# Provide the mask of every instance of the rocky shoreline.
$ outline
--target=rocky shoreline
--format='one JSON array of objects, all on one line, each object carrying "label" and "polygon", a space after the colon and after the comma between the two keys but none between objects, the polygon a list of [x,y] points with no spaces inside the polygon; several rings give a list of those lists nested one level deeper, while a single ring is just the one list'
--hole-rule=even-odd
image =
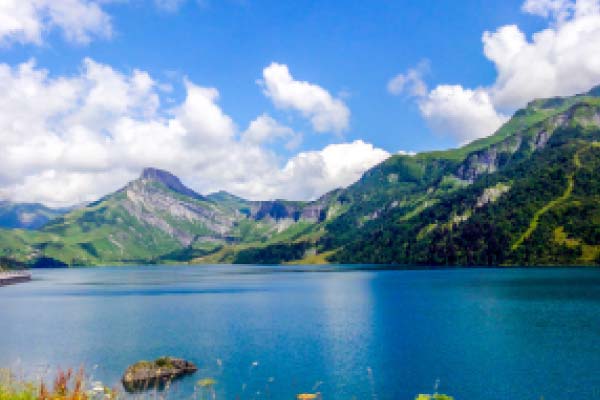
[{"label": "rocky shoreline", "polygon": [[19,283],[26,282],[31,280],[31,274],[27,272],[18,271],[16,272],[0,272],[0,286],[4,286]]}]

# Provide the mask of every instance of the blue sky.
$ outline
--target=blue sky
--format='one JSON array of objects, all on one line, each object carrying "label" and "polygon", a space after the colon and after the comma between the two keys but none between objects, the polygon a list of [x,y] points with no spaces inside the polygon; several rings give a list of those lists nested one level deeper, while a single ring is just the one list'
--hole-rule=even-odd
[{"label": "blue sky", "polygon": [[[62,39],[60,30],[52,31],[43,46],[22,45],[3,50],[2,59],[12,64],[34,58],[54,75],[75,74],[79,69],[82,58],[89,57],[123,71],[139,68],[166,82],[175,75],[189,77],[194,83],[218,88],[221,94],[220,104],[236,121],[248,122],[265,110],[273,112],[273,108],[255,83],[265,67],[274,61],[286,64],[297,79],[314,82],[335,94],[344,93],[349,96],[345,100],[352,112],[350,128],[343,136],[346,140],[363,139],[392,152],[400,150],[419,151],[452,147],[458,144],[453,138],[432,133],[413,102],[388,95],[386,85],[390,77],[424,60],[429,60],[431,70],[426,79],[432,84],[449,82],[472,86],[494,82],[494,66],[482,56],[481,33],[514,22],[529,33],[544,23],[539,18],[521,13],[521,1],[490,2],[481,0],[453,1],[294,1],[206,0],[199,4],[193,0],[185,2],[176,10],[169,11],[153,6],[151,1],[108,4],[104,9],[113,17],[114,35],[111,39],[94,40],[87,45],[75,45]],[[330,135],[305,135],[302,149],[311,149],[337,142],[340,138]],[[301,131],[310,131],[310,126],[296,118],[289,123]]]},{"label": "blue sky", "polygon": [[[0,62],[12,72],[0,78],[0,86],[18,93],[29,84],[36,94],[19,107],[41,113],[37,125],[22,127],[28,119],[18,120],[10,108],[0,110],[12,135],[4,133],[6,159],[15,160],[0,179],[0,197],[61,205],[93,199],[133,178],[146,159],[148,163],[173,170],[195,189],[204,192],[223,188],[251,198],[291,197],[311,198],[357,179],[363,171],[393,153],[449,148],[492,133],[509,115],[534,97],[573,94],[600,82],[600,68],[593,60],[573,66],[560,61],[561,50],[573,58],[597,51],[600,14],[597,0],[441,1],[366,1],[140,0],[9,0],[0,10]],[[271,64],[287,68],[289,93],[275,93],[265,74]],[[172,147],[194,148],[195,154],[173,152],[167,158],[169,124],[181,124],[186,140]],[[272,123],[259,142],[243,139],[251,123],[262,115]],[[123,96],[123,108],[93,108],[81,105],[90,103],[102,81],[107,104]],[[184,163],[225,149],[236,155],[245,149],[257,158],[237,156],[217,167],[215,159]],[[151,88],[139,96],[132,87],[136,70],[151,79]],[[142,144],[146,130],[160,132],[146,140],[164,141],[164,154]],[[50,150],[34,165],[26,160],[42,142]],[[49,111],[36,101],[58,92],[56,111]],[[17,69],[29,61],[32,73],[21,80]],[[57,88],[60,79],[67,80],[72,96]],[[97,154],[122,152],[123,162]],[[295,82],[306,82],[307,91],[294,92]],[[323,117],[329,122],[317,129],[314,119]],[[72,154],[92,153],[86,160],[76,160]],[[227,167],[246,157],[235,173]],[[201,88],[195,104],[190,95],[196,87]],[[388,87],[393,78],[400,83],[393,91]],[[562,45],[561,37],[570,38],[570,48]],[[112,84],[130,88],[118,92]],[[194,115],[202,120],[192,124]]]}]

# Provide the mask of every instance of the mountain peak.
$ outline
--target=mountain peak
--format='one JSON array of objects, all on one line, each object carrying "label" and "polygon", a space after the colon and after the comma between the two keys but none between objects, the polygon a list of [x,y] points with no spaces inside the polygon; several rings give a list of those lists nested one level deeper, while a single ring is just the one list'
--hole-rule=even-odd
[{"label": "mountain peak", "polygon": [[148,167],[144,168],[140,176],[140,179],[149,180],[153,180],[158,181],[162,183],[165,183],[169,181],[179,181],[179,179],[173,174],[165,170],[160,169],[156,168]]},{"label": "mountain peak", "polygon": [[169,189],[181,194],[182,194],[199,199],[203,199],[203,196],[197,193],[183,184],[178,177],[168,171],[156,168],[148,167],[143,169],[139,179],[141,180],[152,181],[160,183],[165,186]]}]

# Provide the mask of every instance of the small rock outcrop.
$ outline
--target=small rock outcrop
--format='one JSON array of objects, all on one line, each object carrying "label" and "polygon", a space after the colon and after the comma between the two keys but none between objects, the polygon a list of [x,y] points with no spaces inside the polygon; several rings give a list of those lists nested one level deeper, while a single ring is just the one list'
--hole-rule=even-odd
[{"label": "small rock outcrop", "polygon": [[148,389],[161,388],[168,382],[172,380],[197,371],[198,369],[194,364],[184,359],[169,357],[162,357],[152,361],[140,361],[128,367],[122,377],[122,382],[125,389],[130,392],[141,391]]}]

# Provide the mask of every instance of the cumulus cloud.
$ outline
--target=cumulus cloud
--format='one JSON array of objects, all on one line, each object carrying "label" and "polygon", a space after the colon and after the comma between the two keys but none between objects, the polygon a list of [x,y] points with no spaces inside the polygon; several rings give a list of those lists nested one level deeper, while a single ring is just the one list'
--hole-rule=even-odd
[{"label": "cumulus cloud", "polygon": [[350,111],[346,105],[341,99],[333,97],[327,90],[315,84],[304,81],[295,80],[286,65],[273,63],[263,70],[263,79],[260,83],[263,87],[265,95],[271,99],[276,107],[283,109],[296,110],[311,121],[313,129],[317,132],[332,132],[339,133],[348,129],[349,125]]},{"label": "cumulus cloud", "polygon": [[525,9],[540,15],[551,15],[559,19],[559,23],[535,33],[529,41],[525,34],[515,25],[504,26],[493,32],[485,32],[483,36],[484,54],[495,66],[498,72],[496,81],[489,89],[495,105],[502,109],[513,109],[521,107],[534,98],[571,95],[585,91],[600,83],[600,4],[598,0],[561,1],[553,2],[537,0],[529,0],[525,5]]},{"label": "cumulus cloud", "polygon": [[191,187],[203,193],[223,189],[253,199],[289,198],[310,199],[336,187],[345,186],[359,178],[362,172],[389,156],[387,152],[360,141],[331,145],[321,150],[298,153],[282,163],[281,158],[264,145],[274,140],[294,141],[297,135],[292,129],[281,124],[267,114],[258,115],[243,131],[219,105],[218,89],[199,86],[190,81],[184,81],[185,97],[179,104],[164,106],[161,100],[161,83],[156,82],[147,72],[136,70],[126,73],[87,58],[82,64],[81,72],[72,76],[54,77],[31,61],[15,66],[0,64],[0,155],[3,164],[0,170],[0,197],[20,201],[37,201],[56,206],[90,201],[116,189],[137,176],[144,167],[150,166],[167,169],[179,175]]},{"label": "cumulus cloud", "polygon": [[387,87],[388,92],[393,95],[399,95],[407,92],[410,96],[419,97],[425,96],[428,91],[427,85],[423,79],[423,75],[429,71],[429,61],[423,61],[415,67],[410,69],[405,73],[399,74],[389,80]]},{"label": "cumulus cloud", "polygon": [[[278,174],[278,179],[284,193],[288,193],[293,198],[300,198],[307,195],[313,199],[335,187],[345,187],[358,180],[366,170],[388,158],[390,154],[384,150],[376,148],[371,144],[366,143],[361,140],[352,141],[354,142],[329,145],[319,151],[312,151],[302,152],[290,159]],[[331,182],[337,182],[332,188]]]},{"label": "cumulus cloud", "polygon": [[286,147],[290,150],[293,150],[299,146],[303,136],[299,133],[297,133],[291,128],[281,124],[266,113],[264,113],[251,122],[246,130],[242,134],[242,140],[254,144],[260,144],[272,142],[278,139],[287,139]]},{"label": "cumulus cloud", "polygon": [[456,138],[461,144],[480,137],[486,136],[493,132],[508,118],[497,113],[487,91],[481,88],[475,90],[465,89],[459,85],[439,85],[420,100],[420,111],[434,131],[449,134]]},{"label": "cumulus cloud", "polygon": [[527,13],[547,18],[551,17],[559,21],[566,19],[573,10],[574,3],[570,0],[526,0],[522,7],[522,10]]},{"label": "cumulus cloud", "polygon": [[[428,93],[419,96],[418,100],[421,112],[435,131],[452,135],[462,142],[468,140],[492,134],[512,112],[536,98],[572,95],[583,92],[600,83],[600,0],[526,0],[522,7],[523,11],[548,19],[548,27],[534,34],[529,38],[517,25],[504,25],[493,31],[483,32],[482,39],[484,56],[495,65],[497,76],[492,85],[473,88],[443,84],[434,88]],[[415,82],[419,76],[413,72],[409,71],[397,81],[395,88],[403,89],[407,82]]]},{"label": "cumulus cloud", "polygon": [[3,0],[0,3],[0,43],[6,44],[14,42],[35,44],[40,45],[43,41],[44,34],[53,29],[59,29],[68,41],[86,44],[94,37],[110,37],[112,30],[110,17],[103,11],[97,1],[84,0]]},{"label": "cumulus cloud", "polygon": [[186,80],[185,84],[187,93],[187,97],[184,103],[176,109],[177,122],[182,124],[183,128],[189,133],[189,139],[199,143],[213,142],[218,143],[225,143],[233,137],[237,129],[232,119],[224,113],[217,103],[219,96],[219,92],[214,88],[207,88],[198,86]]}]

